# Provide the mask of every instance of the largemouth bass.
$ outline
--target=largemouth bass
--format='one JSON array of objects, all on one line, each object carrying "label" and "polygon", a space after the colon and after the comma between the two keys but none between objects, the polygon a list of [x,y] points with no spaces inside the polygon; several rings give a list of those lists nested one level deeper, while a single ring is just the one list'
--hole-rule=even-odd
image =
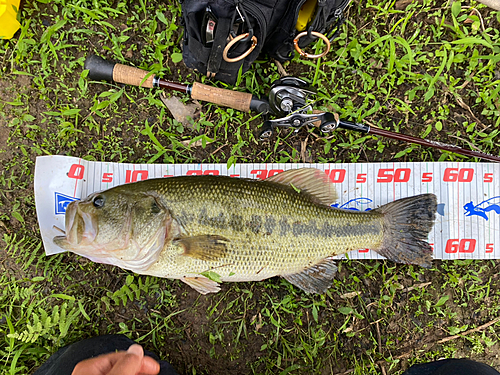
[{"label": "largemouth bass", "polygon": [[410,263],[430,267],[432,250],[426,240],[434,222],[437,205],[435,194],[425,194],[398,200],[366,212],[338,209],[329,206],[337,199],[334,186],[324,172],[310,168],[286,171],[262,181],[221,176],[195,176],[152,179],[115,187],[108,190],[91,194],[86,199],[68,204],[65,220],[65,235],[55,237],[54,242],[60,247],[98,262],[110,264],[142,274],[179,279],[203,294],[220,291],[219,285],[214,279],[222,281],[258,281],[279,275],[308,293],[324,293],[331,285],[337,268],[332,257],[352,250],[370,248],[394,262]]}]

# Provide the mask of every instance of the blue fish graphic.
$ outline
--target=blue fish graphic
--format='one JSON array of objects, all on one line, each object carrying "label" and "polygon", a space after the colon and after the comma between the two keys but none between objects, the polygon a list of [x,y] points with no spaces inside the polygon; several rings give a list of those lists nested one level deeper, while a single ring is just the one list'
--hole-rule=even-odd
[{"label": "blue fish graphic", "polygon": [[[346,209],[357,211],[362,211],[361,209],[360,209],[356,207],[355,206],[360,206],[364,204],[369,204],[373,202],[373,200],[368,198],[360,197],[362,198],[358,198],[352,199],[345,203],[339,206],[339,203],[332,204],[331,207]],[[371,210],[371,208],[367,208],[363,211],[367,211]],[[349,207],[350,204],[354,204],[354,205],[354,207]]]},{"label": "blue fish graphic", "polygon": [[68,204],[74,201],[81,200],[78,198],[72,197],[61,193],[55,192],[55,214],[65,214]]},{"label": "blue fish graphic", "polygon": [[479,216],[483,218],[488,221],[489,219],[487,213],[492,211],[500,215],[500,196],[496,196],[483,201],[476,205],[473,204],[473,201],[466,203],[463,207],[465,210],[464,216]]}]

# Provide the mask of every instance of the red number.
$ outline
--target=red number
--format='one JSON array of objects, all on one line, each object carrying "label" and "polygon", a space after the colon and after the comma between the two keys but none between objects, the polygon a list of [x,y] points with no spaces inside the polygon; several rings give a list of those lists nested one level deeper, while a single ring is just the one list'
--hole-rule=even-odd
[{"label": "red number", "polygon": [[251,174],[255,174],[257,179],[262,179],[262,180],[267,178],[267,170],[263,170],[259,169],[257,170],[253,170],[249,173]]},{"label": "red number", "polygon": [[493,182],[493,173],[485,173],[484,175],[484,179],[483,181],[488,183]]},{"label": "red number", "polygon": [[146,180],[148,177],[148,171],[146,170],[142,170],[138,171],[133,171],[132,176],[132,182],[135,182],[141,180]]},{"label": "red number", "polygon": [[459,252],[464,253],[472,253],[475,251],[476,241],[475,239],[462,239],[460,242],[459,248]]},{"label": "red number", "polygon": [[217,170],[207,170],[203,172],[203,175],[219,175],[219,171]]},{"label": "red number", "polygon": [[446,168],[444,173],[443,180],[445,182],[471,182],[474,176],[474,169],[470,168],[465,168],[461,169],[457,168]]},{"label": "red number", "polygon": [[468,168],[464,168],[459,170],[458,181],[461,182],[471,182],[473,178],[474,174],[474,169]]},{"label": "red number", "polygon": [[231,174],[230,177],[240,177],[240,175],[238,174]]},{"label": "red number", "polygon": [[433,178],[433,173],[431,172],[426,172],[422,174],[422,182],[431,182]]},{"label": "red number", "polygon": [[445,251],[445,253],[455,253],[458,251],[459,245],[459,241],[456,239],[449,239],[446,244]]},{"label": "red number", "polygon": [[[329,177],[331,182],[334,183],[341,183],[344,181],[346,173],[346,171],[342,169],[334,169],[330,171],[329,172]],[[327,173],[328,174],[326,170],[325,173]]]},{"label": "red number", "polygon": [[456,253],[457,251],[460,253],[473,253],[475,250],[476,244],[476,240],[474,239],[461,239],[460,241],[457,239],[449,239],[447,242],[445,250],[446,253]]},{"label": "red number", "polygon": [[273,169],[271,170],[270,170],[267,176],[268,177],[270,177],[280,173],[284,171],[281,169]]},{"label": "red number", "polygon": [[369,251],[369,249],[361,249],[357,251],[360,253],[368,253]]},{"label": "red number", "polygon": [[186,172],[187,177],[188,176],[195,175],[219,175],[219,171],[217,170],[204,170],[206,171],[198,170],[190,170]]},{"label": "red number", "polygon": [[486,251],[484,252],[489,253],[493,253],[494,248],[494,244],[492,243],[488,243],[490,244],[486,244]]},{"label": "red number", "polygon": [[107,183],[111,183],[113,179],[113,173],[104,173],[103,175],[102,182]]},{"label": "red number", "polygon": [[408,182],[410,178],[411,173],[411,169],[407,168],[401,168],[396,170],[394,174],[394,182]]},{"label": "red number", "polygon": [[445,171],[443,178],[443,181],[446,182],[456,182],[458,178],[458,168],[446,168]]},{"label": "red number", "polygon": [[401,182],[408,182],[410,178],[411,174],[411,169],[407,168],[399,168],[394,171],[393,169],[380,169],[378,172],[378,177],[377,182],[380,183]]},{"label": "red number", "polygon": [[392,182],[393,178],[393,169],[379,169],[378,173],[378,177],[377,182],[380,183],[388,183]]},{"label": "red number", "polygon": [[79,179],[83,179],[84,173],[84,166],[79,164],[75,164],[71,165],[70,169],[67,175],[70,178]]},{"label": "red number", "polygon": [[357,177],[356,182],[359,183],[365,183],[367,180],[367,176],[366,178],[367,174],[365,173],[361,174],[358,174]]},{"label": "red number", "polygon": [[146,180],[148,177],[148,171],[146,170],[133,171],[127,170],[126,173],[126,179],[125,183],[136,182],[140,180]]}]

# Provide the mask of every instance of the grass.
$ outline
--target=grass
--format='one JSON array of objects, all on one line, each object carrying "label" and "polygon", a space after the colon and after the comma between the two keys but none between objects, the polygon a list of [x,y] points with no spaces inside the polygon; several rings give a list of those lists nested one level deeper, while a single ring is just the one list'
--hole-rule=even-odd
[{"label": "grass", "polygon": [[[0,248],[0,373],[28,375],[60,347],[83,338],[108,333],[124,333],[171,362],[182,374],[227,373],[272,374],[358,374],[401,373],[411,364],[446,357],[468,357],[500,367],[496,354],[499,346],[499,267],[496,261],[435,262],[432,270],[372,261],[343,261],[333,287],[323,296],[308,296],[281,279],[226,285],[218,295],[200,296],[179,282],[136,275],[67,254],[45,257],[37,225],[32,187],[35,158],[40,155],[65,154],[92,160],[143,163],[243,163],[247,162],[468,161],[467,157],[343,131],[322,137],[315,129],[302,129],[298,134],[282,129],[266,143],[255,138],[263,118],[204,103],[200,120],[188,127],[172,119],[155,90],[88,81],[83,65],[86,56],[96,53],[108,59],[146,69],[174,81],[189,83],[199,78],[179,61],[181,37],[180,8],[177,2],[87,1],[48,0],[27,2],[22,14],[22,28],[13,40],[0,41],[0,229],[4,243]],[[468,8],[455,1],[450,6],[436,1],[411,2],[405,10],[396,10],[392,1],[352,2],[347,20],[329,55],[315,62],[295,57],[284,69],[318,87],[319,93],[316,108],[339,112],[343,118],[372,124],[386,129],[499,154],[500,91],[500,14],[474,2]],[[238,80],[237,89],[266,96],[273,81],[280,77],[275,63],[259,59]],[[319,42],[312,50],[323,50]]]}]

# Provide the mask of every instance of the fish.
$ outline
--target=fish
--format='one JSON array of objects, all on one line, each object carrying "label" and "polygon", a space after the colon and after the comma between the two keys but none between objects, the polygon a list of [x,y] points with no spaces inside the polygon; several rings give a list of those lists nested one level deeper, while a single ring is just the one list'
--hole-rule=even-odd
[{"label": "fish", "polygon": [[91,194],[82,200],[69,203],[66,210],[64,235],[54,237],[53,242],[60,247],[96,262],[110,264],[141,274],[181,280],[202,294],[219,292],[221,282],[259,281],[279,275],[307,293],[325,293],[331,286],[337,270],[335,256],[354,250],[368,248],[394,262],[431,267],[432,249],[427,240],[436,216],[437,202],[435,194],[423,194],[396,200],[369,211],[355,211],[330,207],[338,199],[335,186],[323,171],[313,168],[301,168],[285,171],[263,180],[259,180],[212,175],[157,178],[122,185]]}]

